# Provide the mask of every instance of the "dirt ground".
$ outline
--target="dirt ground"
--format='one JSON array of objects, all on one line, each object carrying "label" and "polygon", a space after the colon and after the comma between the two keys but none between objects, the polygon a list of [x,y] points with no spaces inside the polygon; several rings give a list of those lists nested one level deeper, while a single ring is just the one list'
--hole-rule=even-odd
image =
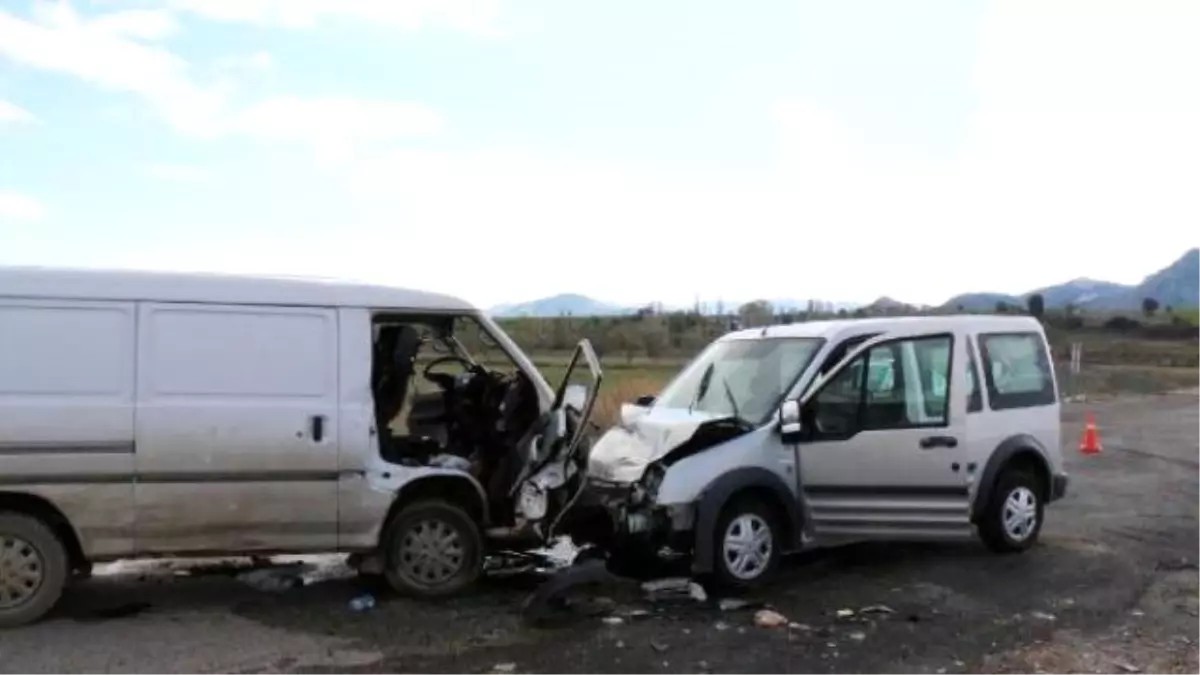
[{"label": "dirt ground", "polygon": [[[182,575],[162,566],[97,577],[69,591],[60,609],[41,623],[0,634],[0,670],[8,672],[671,672],[1197,672],[1198,432],[1197,397],[1194,393],[1118,399],[1066,407],[1064,433],[1071,483],[1068,498],[1049,508],[1040,546],[1020,556],[994,556],[978,546],[859,545],[789,560],[782,578],[755,598],[787,617],[791,627],[756,627],[753,607],[729,611],[697,603],[651,604],[636,595],[612,594],[621,622],[584,616],[551,628],[535,629],[522,624],[517,609],[529,588],[511,580],[489,582],[469,597],[433,604],[378,596],[377,606],[356,613],[348,603],[364,591],[355,580],[334,580],[289,590],[260,590],[223,573]],[[1104,453],[1086,458],[1076,451],[1084,410],[1096,412]],[[887,610],[861,611],[882,604]]]}]

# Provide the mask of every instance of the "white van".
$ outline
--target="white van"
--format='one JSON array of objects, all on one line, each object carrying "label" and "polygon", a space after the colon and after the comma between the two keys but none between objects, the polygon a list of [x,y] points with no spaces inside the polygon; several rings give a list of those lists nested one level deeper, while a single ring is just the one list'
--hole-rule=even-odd
[{"label": "white van", "polygon": [[731,332],[715,341],[660,392],[623,407],[622,422],[596,441],[590,454],[588,508],[607,510],[624,545],[609,547],[638,561],[627,568],[646,569],[648,556],[691,557],[693,571],[733,586],[752,586],[768,580],[781,554],[860,539],[949,540],[979,536],[996,551],[1023,551],[1035,543],[1041,528],[1044,506],[1064,496],[1067,485],[1060,446],[1060,408],[1055,374],[1042,325],[1033,318],[1010,316],[933,316],[811,322]]},{"label": "white van", "polygon": [[[71,575],[88,573],[92,562],[132,557],[254,554],[353,551],[365,571],[382,573],[395,589],[421,597],[453,593],[479,576],[484,555],[495,542],[537,544],[552,536],[565,504],[582,489],[582,435],[602,374],[589,344],[580,342],[562,386],[552,390],[525,355],[489,318],[459,299],[438,294],[330,281],[164,273],[0,268],[0,627],[32,622],[53,607]],[[587,365],[591,387],[565,386],[577,365]],[[486,360],[470,350],[490,351]]]}]

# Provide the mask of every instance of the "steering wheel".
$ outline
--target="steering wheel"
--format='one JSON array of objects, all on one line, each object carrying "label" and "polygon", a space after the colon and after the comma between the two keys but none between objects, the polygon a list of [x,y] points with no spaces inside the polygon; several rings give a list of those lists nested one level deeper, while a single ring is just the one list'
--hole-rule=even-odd
[{"label": "steering wheel", "polygon": [[474,371],[479,367],[467,359],[457,355],[452,354],[433,359],[423,370],[422,375],[425,379],[447,390],[453,387],[456,376],[446,373],[437,373],[431,372],[437,367],[445,363],[455,362],[460,364],[468,371]]}]

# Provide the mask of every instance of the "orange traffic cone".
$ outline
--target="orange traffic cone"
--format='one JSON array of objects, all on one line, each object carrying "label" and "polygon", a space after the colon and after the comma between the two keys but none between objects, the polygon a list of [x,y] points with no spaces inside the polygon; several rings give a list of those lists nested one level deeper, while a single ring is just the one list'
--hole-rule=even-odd
[{"label": "orange traffic cone", "polygon": [[1102,448],[1094,418],[1093,413],[1089,412],[1087,416],[1086,424],[1080,444],[1080,453],[1086,455],[1099,454]]}]

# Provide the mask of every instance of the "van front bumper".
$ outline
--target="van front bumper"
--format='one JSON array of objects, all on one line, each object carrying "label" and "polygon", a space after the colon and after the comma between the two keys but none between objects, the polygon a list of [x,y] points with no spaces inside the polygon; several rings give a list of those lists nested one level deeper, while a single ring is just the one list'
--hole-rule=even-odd
[{"label": "van front bumper", "polygon": [[1051,493],[1048,501],[1052,502],[1060,500],[1066,495],[1069,481],[1069,476],[1064,473],[1056,474],[1052,477]]}]

